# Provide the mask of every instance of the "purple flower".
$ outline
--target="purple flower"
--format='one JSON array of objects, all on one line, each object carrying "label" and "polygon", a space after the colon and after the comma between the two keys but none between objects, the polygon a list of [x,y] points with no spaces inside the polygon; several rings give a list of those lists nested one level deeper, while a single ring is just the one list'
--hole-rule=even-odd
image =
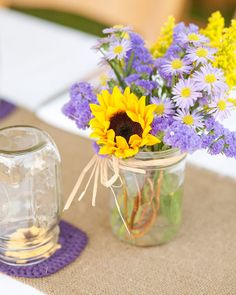
[{"label": "purple flower", "polygon": [[167,86],[171,86],[172,80],[172,75],[164,70],[163,71],[163,67],[166,63],[166,59],[164,58],[158,58],[157,60],[156,58],[154,65],[158,72],[161,77],[165,80],[166,80],[166,83],[170,85]]},{"label": "purple flower", "polygon": [[116,58],[119,60],[124,59],[122,58],[126,57],[127,53],[130,48],[130,41],[126,39],[120,39],[122,40],[117,40],[111,43],[110,43],[108,52],[106,53],[106,57],[108,60],[112,60]]},{"label": "purple flower", "polygon": [[135,82],[135,86],[136,85],[142,88],[144,92],[144,96],[145,94],[146,96],[151,94],[153,89],[155,89],[157,86],[158,85],[157,82],[148,80],[140,79]]},{"label": "purple flower", "polygon": [[221,120],[226,119],[230,114],[231,109],[232,111],[233,105],[233,104],[229,102],[227,97],[225,97],[225,93],[221,93],[221,94],[214,98],[213,98],[211,103],[209,104],[210,112],[215,118]]},{"label": "purple flower", "polygon": [[190,62],[196,62],[196,66],[198,66],[200,64],[205,64],[209,62],[214,60],[214,55],[217,50],[214,48],[212,48],[204,46],[199,46],[197,47],[190,47],[187,49],[187,53],[186,58],[189,59]]},{"label": "purple flower", "polygon": [[177,24],[174,29],[173,38],[174,43],[178,43],[179,38],[179,34],[183,33],[187,34],[188,33],[198,33],[199,29],[195,24],[191,24],[188,26],[187,26],[182,22],[181,22]]},{"label": "purple flower", "polygon": [[202,141],[200,137],[193,128],[192,128],[180,122],[176,121],[170,125],[167,129],[163,140],[166,145],[168,145],[173,148],[178,148],[183,152],[187,152],[191,153],[201,148],[202,144]]},{"label": "purple flower", "polygon": [[166,130],[173,122],[174,121],[172,117],[162,117],[156,116],[153,121],[152,124],[152,129],[150,133],[153,135],[157,135],[160,132],[162,132]]},{"label": "purple flower", "polygon": [[208,149],[209,153],[214,154],[222,153],[226,155],[227,157],[231,157],[236,158],[236,132],[232,132],[226,128],[212,117],[210,117],[205,121],[206,131],[208,133],[205,133],[201,136],[202,140],[202,148]]},{"label": "purple flower", "polygon": [[149,76],[152,72],[153,70],[153,66],[154,62],[151,54],[147,48],[145,46],[144,40],[137,34],[133,32],[128,35],[130,36],[131,48],[127,53],[125,60],[126,65],[128,65],[131,58],[132,58],[132,73],[145,74]]},{"label": "purple flower", "polygon": [[176,101],[176,105],[180,107],[180,108],[184,108],[188,109],[191,106],[193,106],[195,101],[202,96],[201,92],[199,90],[192,79],[188,78],[189,79],[184,79],[179,81],[175,86],[173,89],[173,95],[174,93],[173,100]]},{"label": "purple flower", "polygon": [[176,75],[189,74],[192,69],[191,65],[190,67],[191,62],[190,61],[185,59],[181,59],[180,57],[171,57],[169,60],[167,59],[166,58],[164,63],[162,63],[162,70],[164,74],[171,75]]},{"label": "purple flower", "polygon": [[93,92],[92,88],[90,84],[85,82],[79,82],[81,83],[77,83],[73,84],[70,90],[70,98],[71,98],[69,102],[63,106],[62,112],[68,117],[76,122],[76,125],[81,129],[86,129],[88,126],[88,124],[92,117],[92,114],[90,108],[90,103],[97,103],[97,99],[95,94]]},{"label": "purple flower", "polygon": [[174,114],[174,105],[172,101],[168,98],[163,98],[165,99],[154,97],[151,98],[151,103],[156,104],[156,111],[157,115],[163,117],[167,117]]},{"label": "purple flower", "polygon": [[189,45],[189,44],[197,46],[203,44],[205,44],[209,42],[209,39],[207,38],[203,35],[196,32],[191,32],[185,33],[187,32],[180,32],[176,38],[176,42],[180,44],[181,46],[185,47]]},{"label": "purple flower", "polygon": [[91,47],[92,49],[99,50],[105,45],[109,45],[109,43],[115,40],[114,36],[107,36],[109,37],[101,38],[97,39],[97,43]]},{"label": "purple flower", "polygon": [[196,71],[193,75],[193,81],[195,81],[196,85],[199,89],[200,90],[204,90],[210,95],[222,92],[223,91],[227,91],[228,87],[225,82],[224,75],[223,71],[217,68],[212,68],[214,67],[209,64],[208,65],[202,66],[199,71]]},{"label": "purple flower", "polygon": [[125,32],[129,33],[132,30],[130,26],[116,25],[115,26],[108,28],[103,29],[102,33],[103,32],[105,34],[121,33]]},{"label": "purple flower", "polygon": [[168,49],[164,57],[168,59],[170,59],[172,57],[179,57],[182,52],[183,54],[183,52],[182,48],[178,45],[174,43],[172,43]]},{"label": "purple flower", "polygon": [[138,80],[140,77],[140,75],[138,74],[132,74],[128,76],[125,78],[125,83],[129,86],[134,82]]},{"label": "purple flower", "polygon": [[228,157],[231,157],[236,158],[236,132],[230,132],[228,129],[227,131],[229,132],[225,132],[225,144],[226,146],[224,150],[224,154]]},{"label": "purple flower", "polygon": [[209,149],[208,150],[209,153],[213,155],[216,155],[222,153],[224,149],[225,143],[225,141],[221,138],[211,144]]},{"label": "purple flower", "polygon": [[182,122],[182,123],[194,128],[199,127],[199,128],[203,127],[203,122],[202,124],[203,117],[202,115],[195,111],[191,112],[191,114],[189,110],[181,109],[183,110],[179,109],[178,108],[177,113],[173,118],[178,121]]}]

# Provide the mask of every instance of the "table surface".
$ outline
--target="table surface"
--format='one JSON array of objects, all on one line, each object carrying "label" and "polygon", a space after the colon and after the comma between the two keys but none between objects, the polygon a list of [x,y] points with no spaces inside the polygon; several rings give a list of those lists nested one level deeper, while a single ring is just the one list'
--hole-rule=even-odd
[{"label": "table surface", "polygon": [[[89,48],[94,44],[96,37],[31,17],[5,9],[0,9],[0,48],[1,58],[0,95],[19,105],[23,106],[32,111],[37,110],[37,115],[42,119],[48,123],[70,132],[76,133],[82,136],[87,136],[88,132],[82,133],[76,129],[75,125],[60,113],[61,106],[68,98],[67,94],[60,95],[50,103],[40,107],[44,102],[62,92],[74,81],[80,80],[94,70],[98,61],[98,56]],[[202,167],[206,167],[223,174],[236,178],[236,162],[223,156],[215,157],[211,157],[204,152],[198,152],[190,157],[189,161]],[[4,275],[0,274],[1,295],[11,294],[15,291],[21,291],[25,294],[40,294],[40,292],[35,290]],[[225,122],[226,126],[236,126],[236,115]]]}]

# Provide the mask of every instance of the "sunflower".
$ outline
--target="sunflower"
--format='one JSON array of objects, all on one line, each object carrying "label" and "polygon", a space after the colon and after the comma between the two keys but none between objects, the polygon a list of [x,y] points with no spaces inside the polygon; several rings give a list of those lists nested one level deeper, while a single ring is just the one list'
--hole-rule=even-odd
[{"label": "sunflower", "polygon": [[161,142],[160,140],[154,136],[150,134],[151,126],[154,116],[153,112],[155,111],[157,105],[151,104],[146,106],[145,101],[147,97],[143,96],[139,99],[135,94],[131,93],[128,86],[123,93],[121,92],[117,86],[115,86],[111,94],[107,90],[103,90],[98,96],[98,100],[99,104],[89,104],[94,117],[90,122],[90,126],[93,131],[90,137],[97,139],[97,143],[100,147],[99,154],[114,155],[119,158],[125,158],[134,156],[138,152],[140,147],[147,146],[151,146]]}]

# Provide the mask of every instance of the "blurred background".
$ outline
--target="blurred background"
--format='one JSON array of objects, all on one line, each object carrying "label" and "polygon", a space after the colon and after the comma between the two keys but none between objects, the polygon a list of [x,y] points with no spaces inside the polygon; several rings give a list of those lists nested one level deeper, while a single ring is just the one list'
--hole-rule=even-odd
[{"label": "blurred background", "polygon": [[98,0],[94,1],[90,0],[3,0],[3,5],[15,10],[45,19],[80,30],[98,35],[101,34],[101,28],[116,24],[131,24],[133,28],[143,34],[147,41],[152,42],[157,38],[161,26],[169,15],[174,15],[178,21],[183,19],[187,22],[193,21],[199,24],[204,24],[211,13],[219,9],[228,22],[233,17],[236,6],[236,0],[146,0]]},{"label": "blurred background", "polygon": [[[129,24],[138,32],[142,34],[149,45],[157,39],[161,27],[170,14],[176,17],[176,21],[194,22],[200,26],[204,26],[212,12],[220,10],[228,25],[231,19],[235,18],[236,6],[236,0],[118,0],[0,0],[0,98],[17,106],[23,107],[33,112],[44,121],[57,127],[86,137],[88,133],[77,130],[74,123],[61,114],[61,107],[68,99],[68,89],[73,82],[83,80],[90,80],[99,76],[100,70],[98,64],[100,56],[90,49],[95,43],[103,28],[117,24]],[[223,174],[236,177],[236,163],[222,156],[212,157],[203,152],[198,152],[189,158],[190,162],[218,171],[220,166]],[[232,117],[224,122],[228,128],[236,128],[236,112]]]}]

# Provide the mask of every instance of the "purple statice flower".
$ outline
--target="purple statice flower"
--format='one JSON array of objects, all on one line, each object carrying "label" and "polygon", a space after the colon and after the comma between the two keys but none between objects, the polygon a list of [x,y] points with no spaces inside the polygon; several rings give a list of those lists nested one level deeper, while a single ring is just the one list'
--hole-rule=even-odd
[{"label": "purple statice flower", "polygon": [[156,116],[153,121],[152,124],[152,128],[150,132],[152,135],[156,135],[160,132],[165,132],[165,131],[174,121],[172,117],[162,117]]},{"label": "purple statice flower", "polygon": [[173,148],[178,148],[183,152],[187,152],[191,153],[201,148],[202,144],[202,142],[201,138],[196,132],[194,129],[186,125],[181,123],[182,122],[175,121],[166,129],[165,134],[163,140],[165,144],[170,146]]},{"label": "purple statice flower", "polygon": [[132,44],[132,48],[140,47],[144,47],[145,46],[145,42],[143,38],[141,37],[142,36],[136,33],[132,32],[130,34],[130,39]]},{"label": "purple statice flower", "polygon": [[134,74],[136,73],[132,74],[126,77],[125,79],[125,83],[129,86],[133,83],[137,81],[139,78],[140,80],[140,74]]},{"label": "purple statice flower", "polygon": [[173,99],[175,102],[176,100],[176,105],[180,107],[181,108],[187,108],[187,109],[192,106],[193,106],[195,101],[202,96],[201,92],[200,92],[198,87],[195,85],[194,81],[190,78],[186,79],[184,79],[179,81],[174,87],[172,93],[174,94]]},{"label": "purple statice flower", "polygon": [[144,93],[145,96],[146,94],[146,96],[151,94],[154,88],[155,89],[158,85],[156,81],[144,80],[145,79],[140,79],[135,82],[135,85],[141,87],[143,89]]},{"label": "purple statice flower", "polygon": [[149,66],[151,65],[140,64],[142,65],[137,65],[136,68],[136,72],[141,74],[145,74],[149,76],[150,76],[153,71],[153,68]]},{"label": "purple statice flower", "polygon": [[115,26],[108,28],[103,29],[103,34],[107,34],[120,33],[124,32],[128,33],[132,31],[132,28],[130,26],[116,25]]},{"label": "purple statice flower", "polygon": [[201,45],[202,46],[192,47],[187,48],[187,53],[186,57],[191,63],[196,62],[196,66],[198,66],[200,64],[206,64],[210,61],[213,61],[214,59],[214,54],[215,54],[217,50],[214,48],[212,48]]},{"label": "purple statice flower", "polygon": [[233,103],[229,102],[227,97],[225,97],[225,93],[222,93],[217,96],[213,98],[212,97],[212,102],[209,104],[210,112],[216,119],[222,120],[228,118],[233,107]]},{"label": "purple statice flower", "polygon": [[106,53],[106,55],[105,55],[108,60],[112,60],[116,58],[119,60],[120,60],[126,57],[128,51],[131,47],[130,41],[126,39],[120,39],[122,40],[117,40],[109,44],[109,49]]},{"label": "purple statice flower", "polygon": [[167,117],[174,114],[174,107],[175,107],[173,102],[168,98],[164,98],[152,97],[151,99],[151,103],[156,105],[156,111],[155,111],[158,116],[163,117]]},{"label": "purple statice flower", "polygon": [[222,92],[222,91],[226,91],[228,90],[228,86],[225,82],[224,74],[222,70],[217,68],[214,68],[212,65],[209,64],[202,66],[199,71],[196,71],[193,75],[193,80],[198,88],[200,89],[198,90],[204,90],[210,95]]},{"label": "purple statice flower", "polygon": [[179,57],[172,57],[169,59],[165,59],[165,61],[166,62],[162,63],[162,70],[164,74],[169,75],[176,75],[189,74],[192,69],[191,65],[190,67],[191,62],[190,61],[186,59],[182,59]]},{"label": "purple statice flower", "polygon": [[228,157],[232,157],[236,158],[236,132],[233,132],[224,127],[223,125],[216,121],[214,117],[211,116],[205,121],[206,131],[201,137],[202,139],[202,148],[208,149],[209,153],[214,154],[222,153],[226,155]]},{"label": "purple statice flower", "polygon": [[85,82],[79,82],[81,83],[77,83],[73,84],[70,90],[70,101],[64,105],[62,111],[66,116],[75,121],[78,128],[82,129],[86,129],[88,126],[88,124],[92,117],[92,114],[90,108],[90,103],[94,103],[97,104],[97,99],[90,84]]},{"label": "purple statice flower", "polygon": [[227,157],[231,157],[236,158],[236,132],[232,132],[228,130],[226,131],[225,132],[225,138],[224,136],[225,144],[224,153]]},{"label": "purple statice flower", "polygon": [[176,114],[173,118],[177,121],[181,121],[180,122],[189,126],[193,128],[202,128],[203,126],[203,122],[202,124],[203,118],[203,117],[200,113],[195,111],[191,112],[188,110],[182,109],[178,109]]},{"label": "purple statice flower", "polygon": [[132,64],[132,73],[142,74],[141,75],[145,74],[149,76],[153,71],[153,67],[154,63],[152,56],[148,49],[145,46],[145,44],[141,36],[135,33],[132,32],[128,35],[130,36],[131,48],[127,53],[125,60],[126,65],[128,65],[131,58],[133,59]]},{"label": "purple statice flower", "polygon": [[178,44],[172,43],[168,49],[164,57],[168,59],[170,59],[172,57],[179,57],[183,51],[182,49]]},{"label": "purple statice flower", "polygon": [[225,142],[224,139],[221,138],[217,140],[212,143],[209,148],[208,151],[210,154],[215,155],[219,154],[223,152],[225,146]]}]

